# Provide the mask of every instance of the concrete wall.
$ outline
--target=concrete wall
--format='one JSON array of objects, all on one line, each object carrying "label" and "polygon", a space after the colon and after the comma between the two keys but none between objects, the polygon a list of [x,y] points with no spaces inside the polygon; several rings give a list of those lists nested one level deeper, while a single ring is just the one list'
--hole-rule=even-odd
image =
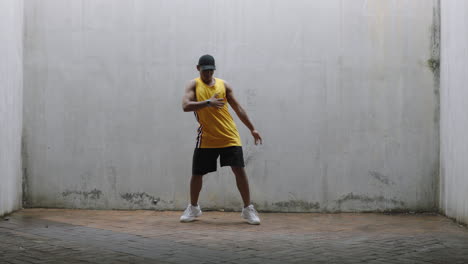
[{"label": "concrete wall", "polygon": [[441,168],[441,183],[440,202],[442,211],[448,216],[452,217],[461,222],[468,224],[468,165],[467,161],[468,153],[468,111],[467,105],[468,91],[467,87],[468,79],[468,5],[467,1],[443,0],[441,4],[441,22],[442,26],[441,35],[441,123],[440,127],[441,141],[441,158],[440,162]]},{"label": "concrete wall", "polygon": [[21,141],[22,119],[22,110],[23,70],[22,66],[23,58],[23,47],[22,43],[23,37],[23,1],[15,0],[2,0],[0,3],[0,114],[0,216],[17,209],[21,208]]},{"label": "concrete wall", "polygon": [[[52,207],[182,209],[188,202],[188,185],[197,126],[193,114],[181,112],[181,99],[186,81],[197,76],[195,66],[199,56],[206,53],[214,54],[218,65],[217,77],[228,80],[264,139],[264,145],[255,147],[246,128],[238,121],[250,180],[253,200],[261,210],[302,211],[433,210],[437,205],[439,160],[438,99],[437,83],[431,68],[436,0],[359,1],[333,0],[256,1],[108,0],[26,0],[25,76],[25,150],[27,201],[30,205]],[[200,202],[203,207],[240,209],[241,201],[230,171],[225,168],[206,176]]]}]

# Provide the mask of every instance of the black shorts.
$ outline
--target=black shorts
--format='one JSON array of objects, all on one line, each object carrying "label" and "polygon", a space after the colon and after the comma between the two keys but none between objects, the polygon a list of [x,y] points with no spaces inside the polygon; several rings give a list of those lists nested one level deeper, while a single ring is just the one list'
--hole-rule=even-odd
[{"label": "black shorts", "polygon": [[193,157],[192,172],[193,175],[203,175],[207,173],[212,172],[217,170],[217,159],[220,155],[220,162],[221,166],[244,167],[243,151],[241,146],[231,146],[233,147],[219,148],[195,148]]}]

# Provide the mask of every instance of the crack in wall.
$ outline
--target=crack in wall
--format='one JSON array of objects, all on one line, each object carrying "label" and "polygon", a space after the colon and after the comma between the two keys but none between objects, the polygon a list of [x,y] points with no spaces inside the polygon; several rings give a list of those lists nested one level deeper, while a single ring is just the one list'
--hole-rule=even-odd
[{"label": "crack in wall", "polygon": [[29,196],[29,173],[27,168],[28,156],[27,148],[26,143],[26,138],[24,128],[22,132],[21,145],[21,156],[22,178],[22,204],[23,208],[27,208],[30,207]]}]

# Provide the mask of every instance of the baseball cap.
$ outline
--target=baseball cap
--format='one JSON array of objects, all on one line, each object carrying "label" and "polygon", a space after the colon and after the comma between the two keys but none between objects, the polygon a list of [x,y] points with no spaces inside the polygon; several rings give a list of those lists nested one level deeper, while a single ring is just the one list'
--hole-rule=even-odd
[{"label": "baseball cap", "polygon": [[199,67],[200,65],[200,70],[216,70],[215,61],[214,57],[210,55],[207,54],[200,57],[198,64]]}]

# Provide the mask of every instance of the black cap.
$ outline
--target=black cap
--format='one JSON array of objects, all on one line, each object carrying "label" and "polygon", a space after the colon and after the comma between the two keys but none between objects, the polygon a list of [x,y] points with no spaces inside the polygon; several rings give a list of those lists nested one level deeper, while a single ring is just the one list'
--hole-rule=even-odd
[{"label": "black cap", "polygon": [[199,61],[198,66],[200,66],[200,70],[202,71],[207,70],[216,70],[215,64],[215,60],[213,56],[207,54],[200,57]]}]

